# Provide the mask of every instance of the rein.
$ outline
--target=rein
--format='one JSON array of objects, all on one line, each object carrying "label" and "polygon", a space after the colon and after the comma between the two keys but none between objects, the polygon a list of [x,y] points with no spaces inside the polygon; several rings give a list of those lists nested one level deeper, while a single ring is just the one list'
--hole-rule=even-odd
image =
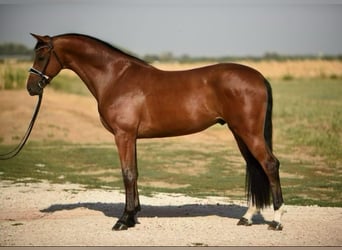
[{"label": "rein", "polygon": [[9,152],[5,154],[1,154],[0,156],[0,160],[6,160],[10,159],[14,157],[21,151],[25,144],[28,139],[33,127],[35,122],[41,105],[43,94],[40,94],[39,97],[35,110],[32,117],[31,121],[27,130],[20,143],[13,149]]},{"label": "rein", "polygon": [[[10,159],[14,157],[21,151],[28,139],[38,115],[42,100],[43,95],[42,91],[40,95],[39,93],[39,98],[29,126],[25,134],[18,145],[8,153],[0,155],[0,160],[6,160]],[[53,49],[52,39],[49,43],[50,44],[42,46],[36,49],[36,51],[37,51],[43,48],[49,48],[49,56],[44,67],[42,71],[32,67],[28,70],[30,74],[34,74],[40,76],[41,79],[37,82],[38,87],[43,90],[49,82],[50,78],[49,76],[45,74],[46,68],[48,67],[51,57],[51,53],[53,54],[60,65],[62,69],[64,68],[59,57]]]}]

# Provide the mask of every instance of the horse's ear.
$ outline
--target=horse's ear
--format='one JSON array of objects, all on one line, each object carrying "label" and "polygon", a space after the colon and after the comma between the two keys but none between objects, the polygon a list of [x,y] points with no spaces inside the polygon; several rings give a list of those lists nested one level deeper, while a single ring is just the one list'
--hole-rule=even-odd
[{"label": "horse's ear", "polygon": [[47,43],[50,41],[50,37],[48,36],[41,36],[36,34],[30,33],[33,37],[37,39],[38,42],[42,42]]}]

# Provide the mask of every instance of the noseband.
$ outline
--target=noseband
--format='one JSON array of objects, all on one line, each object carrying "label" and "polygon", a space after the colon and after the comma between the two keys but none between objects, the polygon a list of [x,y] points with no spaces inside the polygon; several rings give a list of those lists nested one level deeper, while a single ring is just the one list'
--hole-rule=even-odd
[{"label": "noseband", "polygon": [[40,71],[32,67],[29,69],[29,73],[37,75],[41,77],[42,78],[38,81],[38,85],[42,90],[49,82],[47,81],[51,78]]},{"label": "noseband", "polygon": [[34,74],[40,76],[41,79],[39,80],[37,84],[39,88],[44,89],[49,82],[50,78],[52,78],[45,74],[46,69],[49,64],[51,56],[51,51],[63,70],[64,67],[56,53],[53,48],[52,40],[51,40],[48,45],[43,46],[36,49],[36,52],[43,48],[49,48],[49,57],[45,65],[44,66],[42,71],[40,71],[36,69],[33,67],[30,68],[28,72],[32,74]]}]

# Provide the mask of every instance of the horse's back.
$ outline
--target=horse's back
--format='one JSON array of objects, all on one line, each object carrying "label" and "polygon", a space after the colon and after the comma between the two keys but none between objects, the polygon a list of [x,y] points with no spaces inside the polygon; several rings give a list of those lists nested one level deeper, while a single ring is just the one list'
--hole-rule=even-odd
[{"label": "horse's back", "polygon": [[186,90],[189,88],[200,88],[204,86],[223,91],[222,88],[231,88],[244,84],[244,87],[251,88],[255,87],[257,85],[263,85],[264,78],[260,72],[248,66],[234,63],[220,63],[193,69],[174,71],[168,71],[156,70],[155,76],[150,75],[158,80],[152,81],[154,85],[153,87],[167,88],[178,89],[176,90],[182,89]]},{"label": "horse's back", "polygon": [[251,94],[257,92],[258,87],[258,83],[262,77],[259,72],[249,67],[237,64],[217,64],[205,67],[182,71],[165,71],[157,70],[153,72],[146,73],[143,78],[145,82],[140,83],[141,92],[144,93],[144,99],[140,124],[140,137],[161,137],[175,135],[180,135],[198,132],[216,123],[221,123],[228,122],[229,116],[237,114]]}]

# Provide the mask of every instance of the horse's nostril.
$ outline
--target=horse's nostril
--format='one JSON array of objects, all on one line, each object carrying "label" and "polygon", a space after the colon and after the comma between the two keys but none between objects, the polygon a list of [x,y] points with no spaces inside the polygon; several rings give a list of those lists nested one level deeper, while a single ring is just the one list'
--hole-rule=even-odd
[{"label": "horse's nostril", "polygon": [[34,94],[33,88],[31,87],[27,87],[27,90],[32,97]]}]

